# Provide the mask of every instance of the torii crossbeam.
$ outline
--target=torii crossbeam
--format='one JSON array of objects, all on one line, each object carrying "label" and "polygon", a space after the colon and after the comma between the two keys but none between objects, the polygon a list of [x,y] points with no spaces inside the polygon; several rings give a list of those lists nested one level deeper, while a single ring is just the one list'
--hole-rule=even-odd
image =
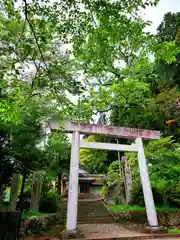
[{"label": "torii crossbeam", "polygon": [[[155,139],[160,139],[160,132],[158,131],[145,130],[133,128],[127,128],[110,126],[106,125],[96,124],[85,124],[65,121],[64,126],[64,131],[72,134],[71,158],[70,167],[69,185],[68,200],[67,218],[66,227],[67,232],[74,232],[77,227],[77,216],[78,194],[78,183],[79,161],[79,148],[90,148],[110,150],[119,151],[123,151],[138,152],[138,160],[140,172],[141,182],[143,190],[144,197],[146,209],[147,217],[150,227],[154,228],[158,228],[158,222],[154,202],[152,191],[149,178],[148,169],[147,163],[145,157],[143,143],[142,139],[152,140]],[[115,137],[119,138],[134,139],[135,143],[128,145],[115,144],[105,143],[92,142],[80,141],[80,134],[85,134],[94,135],[98,134],[102,135]],[[59,130],[60,122],[52,119],[49,123],[50,128],[53,132]]]}]

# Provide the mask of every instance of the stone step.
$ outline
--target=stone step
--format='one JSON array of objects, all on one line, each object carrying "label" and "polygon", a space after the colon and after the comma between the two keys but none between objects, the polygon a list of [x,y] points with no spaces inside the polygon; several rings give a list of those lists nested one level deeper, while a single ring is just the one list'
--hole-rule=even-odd
[{"label": "stone step", "polygon": [[100,224],[107,223],[111,223],[114,221],[111,219],[99,219],[101,220],[97,219],[88,219],[84,220],[77,220],[77,223],[80,224],[88,224],[92,223],[90,224],[96,223]]},{"label": "stone step", "polygon": [[[99,216],[112,216],[110,214],[106,213],[99,213],[95,212],[91,211],[93,212],[83,212],[85,213],[81,212],[78,212],[78,216],[88,216],[86,215],[92,216],[90,215]],[[64,212],[62,213],[67,214],[67,212]]]},{"label": "stone step", "polygon": [[113,218],[109,215],[94,215],[90,214],[92,215],[88,214],[80,215],[78,213],[78,217],[81,218],[85,218],[89,217],[90,219],[90,217],[97,218],[97,217],[102,218]]},{"label": "stone step", "polygon": [[[104,217],[102,218],[107,217],[113,217],[111,215],[107,214],[95,214],[91,213],[81,214],[78,213],[78,217]],[[64,213],[64,215],[67,215],[67,213]]]},{"label": "stone step", "polygon": [[[91,211],[89,210],[93,211],[91,210],[98,211],[96,210],[106,212],[107,211],[105,207],[103,206],[97,207],[99,206],[95,207],[97,206],[93,207],[95,206],[85,207],[78,206],[78,211],[82,210],[83,211]],[[63,209],[67,211],[67,208],[63,208]]]},{"label": "stone step", "polygon": [[83,218],[85,219],[81,218],[82,219],[78,218],[77,221],[97,221],[101,222],[108,221],[112,222],[115,220],[108,218],[109,219],[105,218]]},{"label": "stone step", "polygon": [[103,208],[103,206],[98,204],[95,206],[95,204],[91,205],[85,205],[81,206],[83,205],[78,205],[78,207],[85,208]]},{"label": "stone step", "polygon": [[102,212],[100,211],[106,212],[107,210],[103,208],[97,208],[99,207],[95,208],[91,207],[87,208],[83,208],[79,207],[78,210],[79,211],[95,211]]},{"label": "stone step", "polygon": [[103,212],[107,212],[107,210],[105,209],[97,209],[99,208],[95,209],[91,208],[87,209],[84,209],[78,208],[79,213],[81,211],[85,212],[83,211],[94,211]]},{"label": "stone step", "polygon": [[97,206],[91,205],[93,206],[78,206],[78,208],[85,209],[104,209],[104,206]]},{"label": "stone step", "polygon": [[92,212],[89,211],[87,212],[78,212],[78,215],[83,215],[83,216],[88,215],[92,216],[90,215],[103,216],[110,216],[110,214],[106,213],[102,213],[91,211]]},{"label": "stone step", "polygon": [[[88,208],[81,209],[83,208],[78,208],[78,212],[85,212],[92,211],[90,212],[94,211],[103,212],[103,213],[108,211],[105,209],[91,208],[86,209]],[[67,211],[67,209],[64,209],[64,211]]]},{"label": "stone step", "polygon": [[112,222],[115,221],[111,218],[79,218],[76,220],[81,221],[90,221],[88,220],[92,221],[96,220],[101,222],[102,221],[110,221]]},{"label": "stone step", "polygon": [[92,208],[94,207],[90,208],[92,207],[88,208],[83,208],[79,207],[78,210],[79,211],[95,211],[102,212],[100,211],[105,212],[108,210],[101,208]]},{"label": "stone step", "polygon": [[93,219],[114,219],[110,216],[105,216],[107,217],[99,216],[88,216],[90,217],[86,216],[78,216],[78,219],[88,219],[86,218]]},{"label": "stone step", "polygon": [[104,220],[102,219],[107,220],[105,219],[110,220],[112,221],[114,219],[111,217],[87,217],[89,218],[85,217],[78,217],[78,220],[84,220],[89,219],[93,219]]},{"label": "stone step", "polygon": [[78,209],[78,212],[88,212],[97,211],[101,213],[101,212],[104,213],[108,211],[105,209],[99,209],[101,210],[97,209],[93,209],[91,208],[89,209],[84,209],[84,210],[82,209]]},{"label": "stone step", "polygon": [[106,216],[100,215],[93,215],[88,214],[84,215],[78,215],[78,218],[88,218],[86,217],[91,218],[113,218],[111,216],[107,215]]},{"label": "stone step", "polygon": [[[102,201],[103,200],[94,201],[90,201],[90,200],[88,201],[79,201],[78,204],[78,214],[77,218],[78,224],[99,223],[113,223],[114,221],[114,220],[105,207]],[[64,203],[64,209],[63,207],[64,214],[67,214],[67,204],[65,205]]]}]

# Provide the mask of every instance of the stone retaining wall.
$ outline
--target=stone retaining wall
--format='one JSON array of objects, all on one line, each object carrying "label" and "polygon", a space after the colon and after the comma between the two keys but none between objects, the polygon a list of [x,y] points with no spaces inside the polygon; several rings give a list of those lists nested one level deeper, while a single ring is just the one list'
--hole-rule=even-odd
[{"label": "stone retaining wall", "polygon": [[[146,212],[144,211],[122,211],[120,212],[116,212],[118,213],[111,212],[116,220],[119,221],[126,221],[139,223],[143,224],[147,224],[147,219]],[[158,212],[158,217],[159,225],[164,226],[168,226],[166,227],[173,226],[179,226],[180,224],[180,211],[176,211],[178,212]]]},{"label": "stone retaining wall", "polygon": [[53,214],[48,214],[40,216],[33,216],[21,222],[20,233],[21,236],[30,236],[32,235],[40,232],[47,229],[50,226],[56,224],[57,220],[58,222],[60,218],[59,214],[55,213]]}]

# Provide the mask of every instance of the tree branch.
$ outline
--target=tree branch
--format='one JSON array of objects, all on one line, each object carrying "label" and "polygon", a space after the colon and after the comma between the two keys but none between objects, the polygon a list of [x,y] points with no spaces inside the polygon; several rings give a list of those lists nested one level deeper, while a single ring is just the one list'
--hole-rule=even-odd
[{"label": "tree branch", "polygon": [[51,80],[51,87],[54,89],[55,93],[57,96],[58,98],[58,92],[56,87],[53,83],[53,81],[51,77],[51,75],[49,71],[49,68],[42,53],[41,48],[38,42],[38,39],[36,35],[35,31],[31,22],[28,16],[28,5],[26,0],[23,0],[23,1],[25,5],[25,17],[29,25],[34,37],[39,53],[44,64],[47,70],[48,75]]},{"label": "tree branch", "polygon": [[15,47],[17,47],[19,43],[20,42],[22,37],[25,30],[26,22],[26,18],[25,18],[23,26],[22,31],[18,40],[15,45]]},{"label": "tree branch", "polygon": [[96,112],[92,112],[93,115],[98,115],[100,113],[106,113],[113,109],[113,107],[111,107],[105,110],[97,110]]}]

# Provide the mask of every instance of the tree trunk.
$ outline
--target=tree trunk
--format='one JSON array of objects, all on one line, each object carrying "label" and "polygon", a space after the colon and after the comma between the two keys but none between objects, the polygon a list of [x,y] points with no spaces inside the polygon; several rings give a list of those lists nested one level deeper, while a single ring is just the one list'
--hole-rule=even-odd
[{"label": "tree trunk", "polygon": [[12,179],[11,189],[10,198],[10,203],[9,208],[11,211],[15,211],[16,209],[17,202],[18,192],[19,185],[20,179],[20,174],[16,173],[14,173]]},{"label": "tree trunk", "polygon": [[34,172],[33,177],[32,189],[31,194],[31,199],[30,210],[33,211],[38,211],[39,209],[39,203],[41,195],[42,183],[42,176],[41,172]]},{"label": "tree trunk", "polygon": [[3,195],[5,188],[5,184],[1,184],[3,185],[0,185],[0,201],[3,200]]},{"label": "tree trunk", "polygon": [[23,176],[22,180],[22,184],[19,198],[20,210],[21,212],[23,209],[24,194],[25,183],[26,181],[27,173],[24,173]]},{"label": "tree trunk", "polygon": [[3,194],[6,186],[3,182],[3,178],[2,180],[3,177],[3,173],[5,172],[1,171],[0,174],[0,200],[3,200]]},{"label": "tree trunk", "polygon": [[62,184],[61,180],[62,178],[61,174],[58,174],[57,188],[58,190],[59,196],[61,196],[61,182]]}]

